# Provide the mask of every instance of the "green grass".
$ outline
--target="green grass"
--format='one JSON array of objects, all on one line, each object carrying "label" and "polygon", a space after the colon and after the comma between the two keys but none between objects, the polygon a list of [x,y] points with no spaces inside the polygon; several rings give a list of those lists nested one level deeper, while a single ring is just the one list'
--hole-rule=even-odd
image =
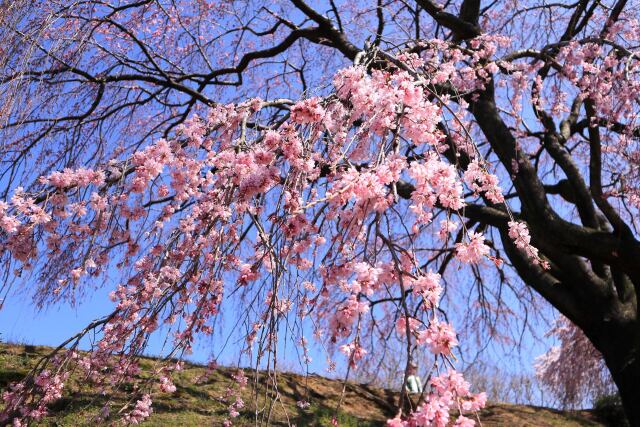
[{"label": "green grass", "polygon": [[[342,383],[313,375],[306,378],[297,374],[280,373],[278,384],[279,398],[271,405],[272,399],[265,396],[264,386],[256,396],[249,386],[241,393],[246,405],[234,421],[234,425],[252,425],[256,423],[256,418],[264,424],[276,425],[321,426],[331,426],[331,420],[336,415],[340,426],[360,426],[367,427],[383,425],[392,408],[385,408],[372,401],[376,396],[363,395],[362,391],[356,392],[357,386],[350,383],[344,401],[344,410],[335,411],[342,389]],[[197,379],[205,373],[205,368],[198,365],[185,363],[184,369],[172,376],[177,390],[173,393],[163,393],[156,388],[152,394],[154,413],[143,425],[150,426],[187,426],[220,425],[228,416],[229,402],[224,400],[227,389],[235,386],[231,375],[234,369],[222,368],[215,371],[203,383],[197,383]],[[72,375],[65,388],[63,397],[49,407],[51,416],[41,425],[72,426],[95,426],[93,419],[107,401],[96,389],[77,375]],[[8,384],[24,377],[37,360],[50,349],[44,347],[0,344],[0,390],[5,390]],[[140,394],[132,384],[123,384],[109,402],[111,413],[115,414],[131,398]],[[140,378],[148,378],[157,360],[150,358],[140,358],[141,371]],[[303,399],[309,401],[312,405],[306,409],[297,408],[296,402]],[[368,409],[364,412],[353,408],[353,402]],[[246,371],[246,375],[252,380],[252,372]]]},{"label": "green grass", "polygon": [[[365,385],[347,383],[340,410],[336,413],[344,382],[311,375],[306,377],[290,373],[279,373],[278,378],[278,398],[275,402],[266,396],[265,386],[259,386],[257,396],[250,386],[241,395],[247,405],[234,420],[234,425],[262,425],[333,426],[332,419],[336,418],[340,427],[370,427],[383,426],[387,418],[393,417],[398,396],[395,392]],[[182,371],[176,373],[173,377],[177,390],[169,395],[154,388],[152,395],[154,412],[142,425],[147,426],[219,426],[227,418],[229,404],[224,398],[227,388],[235,386],[231,375],[235,370],[223,368],[217,370],[205,381],[199,383],[195,380],[202,376],[206,369],[202,366],[186,363]],[[483,426],[561,426],[565,427],[602,426],[591,411],[561,411],[524,405],[492,404],[480,414]],[[106,396],[78,375],[73,375],[65,386],[63,398],[50,406],[50,416],[38,425],[46,426],[97,426],[93,419],[107,401]],[[20,380],[41,356],[45,355],[50,348],[37,346],[0,344],[0,393],[12,382]],[[112,415],[109,424],[117,420],[117,411],[141,393],[131,384],[123,384],[109,402]],[[140,378],[148,378],[157,360],[150,358],[140,358],[141,371]],[[303,399],[310,403],[310,407],[302,410],[295,403]],[[260,373],[259,383],[264,383],[264,374]],[[252,381],[252,371],[245,375]]]}]

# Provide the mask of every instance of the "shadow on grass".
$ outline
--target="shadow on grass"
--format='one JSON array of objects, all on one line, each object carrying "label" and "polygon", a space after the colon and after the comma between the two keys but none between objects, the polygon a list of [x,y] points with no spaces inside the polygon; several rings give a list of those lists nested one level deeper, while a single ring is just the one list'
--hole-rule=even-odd
[{"label": "shadow on grass", "polygon": [[[297,425],[320,427],[328,427],[336,425],[332,421],[335,415],[335,409],[320,405],[321,406],[316,406],[309,412],[292,421]],[[340,410],[335,418],[339,426],[344,427],[381,427],[385,425],[383,421],[361,419],[341,411]]]},{"label": "shadow on grass", "polygon": [[25,373],[21,371],[11,370],[7,370],[5,371],[0,371],[0,388],[5,389],[10,383],[19,381],[23,379],[25,375]]}]

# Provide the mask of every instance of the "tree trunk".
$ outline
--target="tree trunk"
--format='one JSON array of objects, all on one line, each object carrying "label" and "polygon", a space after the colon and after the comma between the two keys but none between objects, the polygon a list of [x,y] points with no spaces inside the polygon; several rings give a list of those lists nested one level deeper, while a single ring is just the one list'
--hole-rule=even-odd
[{"label": "tree trunk", "polygon": [[618,388],[622,401],[625,413],[630,425],[634,427],[640,427],[640,360],[637,356],[638,352],[636,348],[626,357],[621,358],[620,363],[613,366],[605,357],[613,378]]},{"label": "tree trunk", "polygon": [[638,322],[630,322],[623,325],[614,325],[594,343],[596,347],[603,355],[612,377],[618,388],[629,424],[634,427],[640,427],[640,330]]},{"label": "tree trunk", "polygon": [[633,366],[628,369],[626,375],[618,375],[615,381],[619,388],[625,412],[629,421],[630,425],[636,427],[640,426],[640,364],[636,361]]}]

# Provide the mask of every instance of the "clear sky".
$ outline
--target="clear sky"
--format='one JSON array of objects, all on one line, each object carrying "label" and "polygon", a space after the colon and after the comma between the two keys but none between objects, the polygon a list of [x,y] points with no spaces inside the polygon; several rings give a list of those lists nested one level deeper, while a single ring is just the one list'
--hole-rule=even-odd
[{"label": "clear sky", "polygon": [[[5,342],[39,345],[57,346],[81,330],[90,322],[111,312],[115,306],[107,296],[112,289],[107,286],[90,294],[73,307],[68,304],[58,304],[39,311],[27,295],[14,289],[0,311],[0,341]],[[219,341],[226,339],[226,332],[235,330],[237,319],[229,317],[228,320],[223,319],[218,327],[225,335],[221,338],[218,333],[213,336],[196,339],[193,353],[186,358],[192,362],[205,363],[213,357],[224,365],[236,365],[239,345],[232,339],[225,345]],[[310,349],[311,358],[310,371],[321,375],[328,376],[326,359],[327,355],[318,345],[312,345]],[[152,336],[145,354],[152,355],[161,355],[167,330],[162,328]],[[301,370],[293,364],[295,357],[288,357],[289,361],[281,367],[286,370]],[[88,349],[88,342],[85,340],[81,348]],[[342,359],[339,355],[336,359]]]}]

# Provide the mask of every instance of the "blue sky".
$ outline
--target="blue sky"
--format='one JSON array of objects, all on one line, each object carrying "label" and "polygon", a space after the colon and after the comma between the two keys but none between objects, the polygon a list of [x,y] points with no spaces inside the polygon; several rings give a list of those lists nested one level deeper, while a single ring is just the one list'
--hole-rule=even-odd
[{"label": "blue sky", "polygon": [[[57,346],[86,326],[90,322],[111,312],[115,306],[108,298],[111,288],[106,286],[88,295],[75,306],[60,304],[40,310],[35,307],[27,293],[18,291],[11,292],[0,312],[0,341],[5,342],[39,345]],[[185,358],[196,363],[205,363],[214,358],[223,365],[237,365],[238,347],[233,337],[225,347],[220,341],[227,338],[221,334],[214,334],[213,336],[196,339],[193,353]],[[320,346],[314,344],[314,340],[309,337],[312,361],[309,367],[311,372],[330,377],[331,373],[327,372],[326,353]],[[166,338],[167,328],[160,328],[151,338],[146,351],[147,355],[161,355],[163,351],[163,343]],[[223,333],[234,330],[237,326],[237,318],[227,317],[218,326]],[[283,365],[283,369],[300,371],[300,367],[293,363],[296,358],[292,354],[288,354],[287,363]],[[89,343],[86,338],[81,345],[81,349],[89,349]],[[291,349],[291,343],[282,343]],[[339,362],[343,358],[338,356],[335,361]]]}]

